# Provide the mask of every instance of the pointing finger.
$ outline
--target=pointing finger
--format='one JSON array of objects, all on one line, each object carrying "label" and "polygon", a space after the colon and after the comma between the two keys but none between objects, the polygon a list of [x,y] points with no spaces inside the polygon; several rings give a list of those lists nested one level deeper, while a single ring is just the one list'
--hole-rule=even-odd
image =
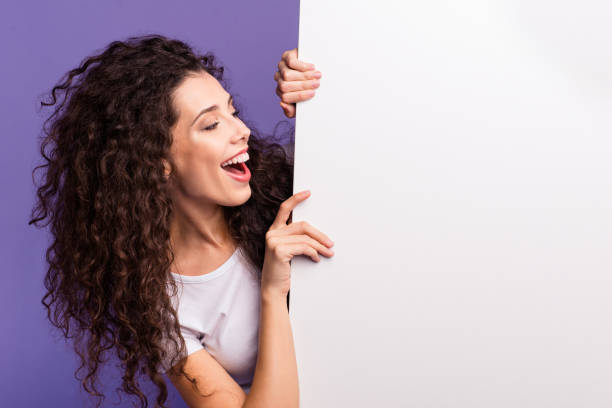
[{"label": "pointing finger", "polygon": [[275,219],[270,229],[280,228],[278,227],[286,226],[290,215],[295,206],[310,196],[310,191],[302,191],[302,192],[295,194],[286,200],[280,205],[279,210]]}]

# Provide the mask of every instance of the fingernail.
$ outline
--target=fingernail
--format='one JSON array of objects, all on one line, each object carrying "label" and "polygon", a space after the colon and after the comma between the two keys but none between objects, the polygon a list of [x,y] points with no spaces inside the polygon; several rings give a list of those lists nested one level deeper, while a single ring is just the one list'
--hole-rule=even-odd
[{"label": "fingernail", "polygon": [[313,90],[308,90],[310,91],[306,91],[306,96],[308,97],[313,96],[315,95],[315,91]]},{"label": "fingernail", "polygon": [[316,71],[318,72],[315,72],[314,77],[316,78],[320,78],[322,77],[322,73],[320,71]]}]

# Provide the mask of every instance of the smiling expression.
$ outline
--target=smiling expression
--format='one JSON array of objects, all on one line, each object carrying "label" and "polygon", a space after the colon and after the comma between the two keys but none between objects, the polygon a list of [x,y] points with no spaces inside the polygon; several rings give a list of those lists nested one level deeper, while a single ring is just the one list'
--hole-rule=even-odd
[{"label": "smiling expression", "polygon": [[251,194],[249,183],[238,181],[221,168],[221,163],[247,148],[251,130],[238,118],[232,103],[232,97],[213,76],[205,72],[189,75],[173,92],[173,104],[179,116],[176,124],[171,130],[173,138],[170,154],[176,166],[173,178],[173,184],[179,194],[200,200],[204,200],[225,206],[237,206],[247,201]]}]

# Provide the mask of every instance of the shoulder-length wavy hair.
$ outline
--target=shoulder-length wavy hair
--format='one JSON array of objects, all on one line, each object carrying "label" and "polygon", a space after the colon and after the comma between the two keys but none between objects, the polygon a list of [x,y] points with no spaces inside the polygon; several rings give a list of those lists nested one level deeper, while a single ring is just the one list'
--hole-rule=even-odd
[{"label": "shoulder-length wavy hair", "polygon": [[[156,406],[165,407],[168,391],[162,372],[166,360],[178,368],[170,373],[185,375],[195,386],[195,380],[184,372],[185,345],[171,297],[177,293],[177,287],[168,270],[174,258],[170,244],[169,223],[173,210],[163,160],[170,162],[171,130],[178,116],[170,96],[185,77],[194,72],[207,71],[226,87],[222,67],[217,65],[213,54],[198,55],[186,43],[157,35],[148,35],[110,43],[100,54],[84,59],[80,66],[68,72],[53,88],[48,102],[41,102],[42,106],[56,106],[44,123],[39,150],[45,161],[31,172],[38,191],[29,224],[50,228],[53,239],[46,251],[48,266],[44,281],[46,293],[42,299],[50,322],[62,331],[65,338],[72,340],[81,363],[74,375],[90,395],[97,397],[97,407],[105,397],[97,387],[99,365],[107,360],[107,353],[116,353],[123,371],[121,391],[139,399],[141,407],[148,407],[148,398],[140,388],[138,378],[143,373],[157,388]],[[293,166],[291,158],[281,144],[260,137],[252,124],[247,124],[252,130],[249,146],[252,197],[242,206],[223,208],[231,234],[261,275],[265,250],[265,234],[275,218],[280,204],[293,193]],[[36,183],[37,170],[45,170],[40,183]]]}]

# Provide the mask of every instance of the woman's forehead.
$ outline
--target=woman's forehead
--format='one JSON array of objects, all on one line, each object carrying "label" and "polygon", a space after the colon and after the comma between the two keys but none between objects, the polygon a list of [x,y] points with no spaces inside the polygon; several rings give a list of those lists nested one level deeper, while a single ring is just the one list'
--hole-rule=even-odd
[{"label": "woman's forehead", "polygon": [[174,93],[174,100],[181,113],[188,116],[194,116],[203,109],[215,104],[219,105],[222,101],[227,100],[228,94],[216,78],[207,73],[194,73],[186,78],[177,88]]}]

